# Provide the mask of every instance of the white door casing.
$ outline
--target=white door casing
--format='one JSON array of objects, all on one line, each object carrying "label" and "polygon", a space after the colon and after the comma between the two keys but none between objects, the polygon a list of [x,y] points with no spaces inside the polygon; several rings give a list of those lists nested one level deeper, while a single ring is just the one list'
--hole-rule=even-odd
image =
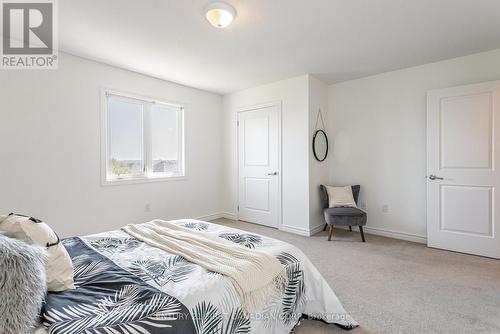
[{"label": "white door casing", "polygon": [[428,246],[477,255],[500,258],[500,219],[496,210],[500,210],[500,198],[496,193],[500,187],[500,174],[497,169],[500,165],[500,81],[436,90],[428,92],[427,123],[427,226]]},{"label": "white door casing", "polygon": [[281,212],[281,103],[273,103],[272,104],[260,105],[242,109],[238,113],[238,174],[239,210],[238,215],[240,220],[264,225],[277,228],[280,226]]}]

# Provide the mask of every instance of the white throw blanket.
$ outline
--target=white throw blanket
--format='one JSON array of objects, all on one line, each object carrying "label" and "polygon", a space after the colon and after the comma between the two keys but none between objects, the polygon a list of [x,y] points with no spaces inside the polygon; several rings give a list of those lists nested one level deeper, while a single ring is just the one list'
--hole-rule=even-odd
[{"label": "white throw blanket", "polygon": [[199,265],[208,270],[222,274],[231,280],[240,296],[243,308],[249,312],[267,305],[276,289],[280,294],[284,290],[287,280],[285,267],[273,256],[253,249],[249,249],[221,238],[205,234],[161,220],[155,220],[144,224],[136,225],[127,225],[121,229],[136,238],[152,246],[183,257],[189,261]]}]

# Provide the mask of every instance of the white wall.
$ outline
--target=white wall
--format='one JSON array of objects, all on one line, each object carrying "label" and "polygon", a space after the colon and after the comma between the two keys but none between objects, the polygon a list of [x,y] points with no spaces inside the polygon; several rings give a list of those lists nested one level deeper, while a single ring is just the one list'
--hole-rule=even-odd
[{"label": "white wall", "polygon": [[[424,241],[426,233],[426,90],[434,89],[500,79],[500,50],[492,51],[407,69],[382,74],[329,86],[329,130],[334,139],[333,155],[330,160],[330,182],[339,185],[358,183],[362,185],[360,201],[366,203],[368,214],[368,230],[413,240]],[[385,204],[389,206],[389,213],[383,213],[381,207]]]},{"label": "white wall", "polygon": [[[239,107],[282,100],[283,222],[287,230],[305,234],[321,226],[322,222],[317,186],[327,178],[327,169],[331,184],[362,184],[361,202],[366,204],[369,215],[368,230],[419,241],[425,238],[425,121],[426,90],[500,79],[500,49],[489,52],[383,74],[329,86],[327,91],[323,83],[310,75],[306,75],[245,90],[224,97],[67,55],[61,53],[59,69],[54,71],[0,71],[0,212],[16,212],[29,214],[46,220],[63,236],[89,234],[155,218],[199,217],[225,211],[227,216],[236,215],[237,197],[236,112]],[[186,103],[186,180],[132,185],[100,186],[99,106],[101,86],[143,95]],[[318,107],[326,108],[327,100],[329,112],[325,112],[331,148],[328,163],[317,163],[312,156],[311,143]],[[383,204],[389,205],[389,213],[381,213]],[[152,207],[150,212],[144,211],[147,203]]]},{"label": "white wall", "polygon": [[283,229],[294,232],[309,234],[309,200],[308,169],[309,165],[308,154],[309,145],[308,136],[308,89],[309,75],[302,76],[257,87],[224,96],[223,100],[224,110],[224,192],[223,196],[224,210],[230,215],[236,216],[238,203],[237,184],[237,172],[238,168],[236,115],[238,108],[277,101],[282,101],[282,215]]},{"label": "white wall", "polygon": [[[329,178],[329,168],[328,159],[322,162],[318,162],[313,155],[312,144],[313,139],[316,128],[316,123],[318,115],[318,111],[320,108],[326,128],[328,125],[328,89],[327,85],[313,76],[309,75],[309,138],[308,138],[309,152],[309,228],[312,233],[322,229],[325,223],[324,221],[323,210],[320,200],[319,186],[322,184],[328,184]],[[326,131],[328,137],[328,129],[324,129],[320,119],[317,127]]]},{"label": "white wall", "polygon": [[[220,96],[75,57],[61,53],[58,70],[0,71],[0,212],[15,212],[29,214],[45,220],[62,236],[80,235],[117,228],[129,223],[143,222],[153,218],[170,218],[195,217],[221,212],[222,128],[222,100]],[[186,180],[132,185],[101,186],[100,171],[100,143],[99,139],[100,87],[106,87],[147,96],[186,103]],[[151,212],[145,212],[145,206],[148,202],[151,206]]]}]

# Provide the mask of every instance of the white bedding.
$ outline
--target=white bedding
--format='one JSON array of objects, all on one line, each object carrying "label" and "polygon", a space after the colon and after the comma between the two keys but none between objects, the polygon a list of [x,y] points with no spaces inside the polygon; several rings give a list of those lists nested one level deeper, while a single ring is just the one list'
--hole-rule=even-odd
[{"label": "white bedding", "polygon": [[[216,329],[215,333],[231,333],[227,328],[236,326],[234,319],[238,314],[240,330],[236,333],[271,334],[289,334],[303,315],[314,318],[349,329],[358,325],[346,312],[335,294],[315,267],[299,249],[287,243],[263,236],[215,224],[192,220],[178,220],[173,223],[221,237],[252,249],[256,249],[275,256],[287,269],[290,281],[284,294],[273,296],[271,304],[249,314],[242,314],[241,304],[237,293],[230,280],[222,275],[210,272],[199,266],[188,262],[179,262],[175,266],[166,260],[172,258],[171,254],[134,239],[124,231],[115,231],[98,234],[81,238],[86,245],[112,261],[121,268],[134,274],[153,288],[177,299],[190,313],[196,329],[193,334],[205,333],[202,326],[206,324],[206,319],[200,319],[205,315],[202,310],[211,312],[211,318],[217,319],[218,323],[212,324]],[[58,323],[54,318],[46,317],[45,324],[56,333],[63,333],[61,322],[73,323],[79,320],[69,315]],[[66,247],[71,247],[72,240],[65,242]],[[75,272],[78,272],[78,263],[75,263]],[[144,330],[144,334],[157,332]],[[66,311],[59,308],[58,313]],[[73,308],[68,314],[75,313]]]}]

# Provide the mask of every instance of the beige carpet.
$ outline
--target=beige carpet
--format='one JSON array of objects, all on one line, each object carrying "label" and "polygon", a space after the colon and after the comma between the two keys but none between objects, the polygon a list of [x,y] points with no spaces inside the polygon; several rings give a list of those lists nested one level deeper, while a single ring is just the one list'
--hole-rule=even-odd
[{"label": "beige carpet", "polygon": [[[454,333],[500,333],[500,261],[491,259],[427,248],[425,245],[370,235],[366,235],[368,243],[361,243],[359,233],[340,230],[335,230],[334,240],[328,243],[325,231],[310,238],[295,235],[262,226],[241,222],[221,219],[214,222],[221,224],[257,233],[288,242],[299,248],[308,256],[332,287],[348,312],[360,323],[361,327],[349,332],[353,334],[366,333]],[[325,325],[319,322],[306,320],[293,333],[298,334],[348,333],[336,327]]]}]

